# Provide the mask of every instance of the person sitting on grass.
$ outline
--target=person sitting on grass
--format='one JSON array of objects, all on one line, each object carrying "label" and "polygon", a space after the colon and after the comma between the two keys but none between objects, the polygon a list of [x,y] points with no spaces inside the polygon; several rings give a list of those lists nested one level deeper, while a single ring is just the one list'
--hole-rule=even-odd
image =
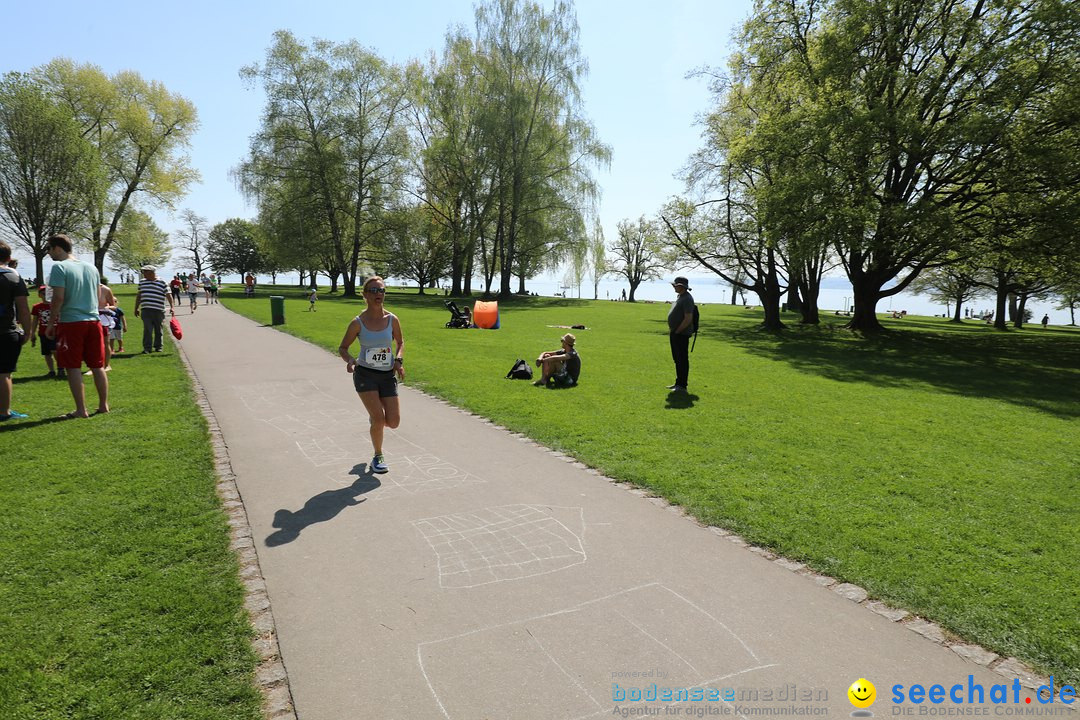
[{"label": "person sitting on grass", "polygon": [[576,385],[580,374],[581,366],[581,360],[575,348],[576,339],[574,335],[568,333],[561,337],[561,346],[559,350],[542,352],[536,361],[536,366],[542,369],[542,376],[534,385],[545,386],[551,381],[556,387],[571,387]]}]

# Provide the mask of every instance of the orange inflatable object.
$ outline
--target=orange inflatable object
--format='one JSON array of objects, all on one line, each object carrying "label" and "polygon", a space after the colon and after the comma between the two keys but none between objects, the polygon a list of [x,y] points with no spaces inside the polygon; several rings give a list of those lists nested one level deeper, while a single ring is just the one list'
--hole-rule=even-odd
[{"label": "orange inflatable object", "polygon": [[485,329],[499,329],[499,318],[498,305],[497,301],[476,301],[474,306],[473,315],[473,323],[475,327]]}]

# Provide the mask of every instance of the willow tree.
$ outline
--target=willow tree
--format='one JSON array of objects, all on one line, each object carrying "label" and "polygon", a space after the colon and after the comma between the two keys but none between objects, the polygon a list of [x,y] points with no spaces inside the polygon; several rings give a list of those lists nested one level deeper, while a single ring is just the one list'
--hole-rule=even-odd
[{"label": "willow tree", "polygon": [[99,67],[89,64],[78,65],[67,59],[57,59],[36,70],[35,74],[49,89],[51,94],[66,107],[80,127],[82,137],[92,146],[99,170],[84,196],[85,239],[93,250],[95,266],[101,272],[125,212],[135,198],[141,195],[141,205],[155,205],[171,209],[199,176],[190,166],[186,150],[198,125],[196,109],[190,101],[169,91],[162,83],[144,80],[138,73],[127,70],[108,77]]},{"label": "willow tree", "polygon": [[252,138],[249,155],[236,173],[246,193],[261,203],[282,197],[271,189],[281,186],[312,196],[319,214],[319,223],[328,229],[335,270],[343,276],[345,296],[355,296],[359,264],[390,233],[384,217],[400,200],[410,142],[405,122],[409,99],[406,69],[390,64],[354,41],[339,44],[317,39],[309,45],[299,41],[289,31],[277,31],[263,63],[244,67],[240,75],[248,81],[262,83],[267,99],[260,128]]},{"label": "willow tree", "polygon": [[493,232],[480,238],[486,268],[498,271],[500,296],[512,294],[511,280],[522,246],[557,240],[555,236],[540,237],[534,233],[542,228],[565,226],[565,220],[553,223],[542,218],[547,214],[583,213],[597,190],[589,173],[591,166],[608,161],[611,150],[601,143],[584,113],[579,84],[587,71],[587,63],[580,51],[576,18],[571,3],[557,2],[547,11],[536,3],[517,0],[499,0],[476,8],[476,62],[486,95],[478,122],[482,144],[493,168]]},{"label": "willow tree", "polygon": [[477,239],[484,234],[490,219],[492,172],[488,154],[481,143],[479,120],[484,100],[483,81],[476,69],[478,63],[472,39],[459,29],[448,34],[442,57],[438,62],[433,60],[416,92],[419,99],[415,106],[415,125],[420,146],[414,171],[419,181],[415,191],[416,199],[427,208],[433,221],[442,227],[450,248],[450,295],[470,295]]}]

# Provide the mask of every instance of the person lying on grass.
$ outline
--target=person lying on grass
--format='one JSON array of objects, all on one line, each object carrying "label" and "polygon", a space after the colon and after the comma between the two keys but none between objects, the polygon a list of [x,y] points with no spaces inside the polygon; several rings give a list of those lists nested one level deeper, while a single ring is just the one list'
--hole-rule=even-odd
[{"label": "person lying on grass", "polygon": [[576,339],[573,334],[568,333],[561,337],[561,349],[542,352],[536,361],[536,366],[542,369],[542,377],[533,385],[546,386],[550,380],[558,387],[568,387],[576,385],[580,374],[581,366],[581,360],[575,348]]}]

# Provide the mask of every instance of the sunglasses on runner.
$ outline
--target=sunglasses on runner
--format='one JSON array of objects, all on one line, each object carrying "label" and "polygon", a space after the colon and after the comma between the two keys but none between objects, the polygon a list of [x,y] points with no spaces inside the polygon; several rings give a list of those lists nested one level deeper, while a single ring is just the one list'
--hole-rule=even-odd
[{"label": "sunglasses on runner", "polygon": [[375,287],[373,288],[369,288],[365,291],[373,294],[385,294],[386,290],[384,287]]}]

